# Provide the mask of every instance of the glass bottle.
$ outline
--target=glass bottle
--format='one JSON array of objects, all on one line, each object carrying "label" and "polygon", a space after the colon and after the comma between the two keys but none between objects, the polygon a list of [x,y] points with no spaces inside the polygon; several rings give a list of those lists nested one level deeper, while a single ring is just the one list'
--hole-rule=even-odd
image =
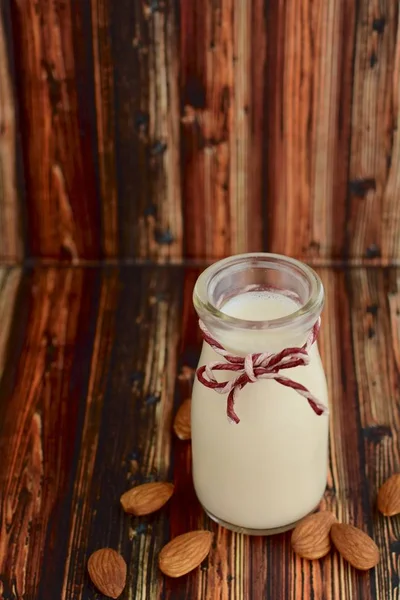
[{"label": "glass bottle", "polygon": [[[298,261],[284,256],[262,253],[253,253],[229,257],[212,265],[201,274],[196,283],[193,298],[203,332],[204,341],[192,395],[192,446],[194,487],[202,506],[211,518],[229,529],[255,535],[268,535],[293,528],[299,520],[314,510],[320,502],[326,486],[328,455],[328,398],[326,380],[316,340],[324,297],[322,282],[313,269]],[[238,382],[232,389],[228,389],[232,382]]]}]

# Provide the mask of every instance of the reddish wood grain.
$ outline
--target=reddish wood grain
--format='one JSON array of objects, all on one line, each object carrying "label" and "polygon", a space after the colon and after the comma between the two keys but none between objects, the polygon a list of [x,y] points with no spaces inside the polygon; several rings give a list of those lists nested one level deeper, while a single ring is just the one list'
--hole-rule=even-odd
[{"label": "reddish wood grain", "polygon": [[[21,134],[24,158],[25,186],[27,193],[27,256],[49,259],[88,260],[115,259],[169,261],[217,259],[232,253],[265,250],[292,255],[319,264],[337,260],[387,265],[400,260],[399,93],[400,51],[399,9],[396,2],[360,0],[360,6],[349,0],[283,0],[279,2],[225,0],[198,2],[99,0],[76,4],[69,0],[40,0],[36,4],[7,0],[12,8],[12,35],[1,32],[2,109],[8,127],[0,129],[0,153],[3,182],[0,212],[4,256],[21,256],[20,225],[16,179],[16,138]],[[12,94],[10,46],[16,47],[17,99]],[[16,130],[17,103],[21,110],[21,124]]]},{"label": "reddish wood grain", "polygon": [[[246,600],[250,598],[285,598],[297,600],[352,598],[396,600],[398,588],[398,520],[381,517],[375,510],[376,491],[384,479],[398,468],[399,400],[400,328],[399,271],[392,269],[319,270],[328,294],[319,344],[329,383],[331,419],[330,462],[327,490],[321,506],[334,512],[344,522],[355,523],[375,538],[381,550],[381,564],[368,574],[357,573],[334,553],[320,561],[308,562],[296,557],[290,549],[290,534],[266,538],[252,538],[228,532],[206,519],[195,496],[191,478],[191,443],[175,439],[170,428],[179,403],[189,395],[201,342],[190,298],[199,269],[149,266],[105,269],[37,268],[20,278],[19,270],[0,270],[0,316],[4,327],[0,342],[0,534],[0,596],[5,600],[61,598],[65,600],[90,599],[95,592],[87,577],[85,564],[91,552],[106,545],[119,550],[128,563],[127,597],[142,598]],[[199,526],[212,530],[215,536],[212,552],[201,568],[178,580],[163,579],[157,567],[157,555],[162,545],[175,535]],[[123,514],[118,500],[122,492],[138,482],[173,479],[177,490],[165,509],[150,517],[134,518]]]},{"label": "reddish wood grain", "polygon": [[378,262],[388,263],[392,257],[399,256],[400,238],[399,172],[400,168],[399,110],[400,92],[399,76],[400,70],[400,27],[398,2],[375,3],[364,0],[360,4],[356,26],[352,114],[351,123],[350,196],[348,229],[349,237],[349,256],[365,256]]},{"label": "reddish wood grain", "polygon": [[[71,512],[68,530],[67,551],[65,562],[63,566],[62,598],[73,598],[75,593],[75,586],[70,584],[83,576],[82,565],[86,565],[88,558],[87,545],[93,511],[91,506],[92,498],[90,491],[94,471],[100,431],[102,410],[112,347],[114,339],[115,319],[115,313],[119,290],[118,281],[119,272],[115,271],[105,275],[101,283],[98,310],[87,391],[87,399],[82,429],[81,439],[85,442],[79,454],[71,501],[73,506],[80,505],[80,510]],[[73,547],[76,551],[72,552]]]},{"label": "reddish wood grain", "polygon": [[[377,512],[375,502],[377,490],[389,476],[400,470],[400,452],[397,433],[400,423],[400,419],[398,407],[400,399],[399,376],[400,312],[400,272],[379,270],[356,272],[350,280],[354,349],[357,356],[356,373],[359,384],[358,388],[360,412],[360,423],[364,433],[365,475],[369,484],[369,502],[365,502],[374,518],[374,527],[370,526],[370,532],[374,531],[376,541],[382,550],[384,559],[376,568],[375,582],[378,595],[389,600],[396,600],[399,589],[399,556],[396,550],[400,533],[399,518],[387,519]],[[387,568],[393,575],[390,580],[387,576]]]},{"label": "reddish wood grain", "polygon": [[180,51],[181,55],[181,99],[183,107],[182,124],[182,171],[185,230],[185,254],[190,257],[222,256],[228,254],[231,242],[229,203],[229,140],[232,118],[233,77],[232,66],[233,57],[232,2],[228,0],[215,6],[210,2],[181,3]]},{"label": "reddish wood grain", "polygon": [[346,255],[344,231],[346,210],[348,143],[352,86],[353,31],[355,15],[355,4],[350,2],[324,1],[316,2],[290,1],[271,4],[269,11],[268,46],[268,161],[266,165],[268,180],[269,247],[277,252],[303,256],[307,259],[323,256],[334,258]]},{"label": "reddish wood grain", "polygon": [[265,31],[262,3],[238,3],[225,0],[220,3],[181,3],[181,91],[183,110],[182,120],[183,159],[182,163],[185,230],[185,257],[213,258],[262,248],[261,212],[262,168],[263,83],[265,60]]},{"label": "reddish wood grain", "polygon": [[29,255],[76,261],[81,258],[97,258],[101,257],[99,206],[97,196],[94,162],[97,151],[93,145],[91,117],[94,113],[94,103],[91,89],[87,82],[92,80],[89,57],[83,39],[87,32],[84,27],[85,15],[85,4],[78,3],[73,6],[68,2],[53,2],[42,0],[35,3],[12,1],[13,32],[16,49],[17,80],[21,112],[21,132],[23,136],[23,148],[28,211]]},{"label": "reddish wood grain", "polygon": [[9,354],[8,349],[8,345],[15,309],[16,311],[16,301],[22,275],[22,270],[18,268],[12,268],[0,267],[0,319],[1,324],[0,335],[0,382],[6,364],[6,360]]},{"label": "reddish wood grain", "polygon": [[118,218],[118,192],[116,166],[115,132],[114,68],[111,47],[111,27],[110,4],[108,0],[91,0],[92,33],[93,47],[93,64],[96,110],[97,140],[97,149],[99,165],[100,199],[102,214],[102,246],[103,254],[108,258],[114,258],[118,257],[119,241]]},{"label": "reddish wood grain", "polygon": [[[57,518],[63,496],[67,491],[70,478],[74,471],[74,442],[79,413],[79,403],[70,400],[68,392],[71,384],[73,358],[79,351],[79,339],[89,324],[81,321],[84,312],[87,318],[87,304],[91,301],[93,273],[86,277],[85,298],[82,298],[83,272],[63,270],[36,271],[25,283],[24,297],[20,299],[21,312],[13,324],[15,339],[11,336],[11,355],[6,357],[8,391],[2,386],[1,421],[1,436],[0,445],[2,457],[0,468],[1,491],[0,556],[0,574],[8,574],[3,581],[4,590],[12,590],[15,598],[34,598],[42,595],[49,577],[56,577],[61,573],[66,551],[64,539],[65,531],[63,520]],[[24,340],[22,351],[18,353],[19,337],[22,333]],[[80,392],[80,379],[74,381],[76,395]],[[51,571],[45,567],[51,562],[53,566]]]},{"label": "reddish wood grain", "polygon": [[117,159],[120,256],[163,261],[181,258],[183,232],[180,172],[179,81],[179,68],[177,48],[178,28],[178,16],[173,1],[145,3],[122,0],[112,4],[111,17],[116,113],[116,153]]},{"label": "reddish wood grain", "polygon": [[11,23],[8,2],[3,2],[0,6],[0,262],[19,262],[23,255],[21,201],[22,189],[19,171],[19,146],[18,142],[17,105],[14,83]]}]

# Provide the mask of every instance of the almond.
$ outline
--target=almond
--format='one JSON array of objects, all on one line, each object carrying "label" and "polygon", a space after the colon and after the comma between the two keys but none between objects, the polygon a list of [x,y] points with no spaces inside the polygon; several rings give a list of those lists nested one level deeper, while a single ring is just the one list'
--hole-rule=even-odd
[{"label": "almond", "polygon": [[137,486],[126,492],[121,496],[120,501],[124,511],[137,516],[141,516],[149,514],[159,510],[171,497],[174,491],[174,485],[167,482],[154,482],[152,483],[148,483]]},{"label": "almond", "polygon": [[179,439],[184,440],[189,440],[191,437],[191,399],[186,399],[181,405],[178,410],[174,420],[173,428],[175,433]]},{"label": "almond", "polygon": [[317,559],[323,557],[330,551],[331,545],[329,534],[331,528],[336,519],[332,512],[323,511],[308,516],[301,521],[296,527],[293,532],[291,540],[293,549],[300,557],[308,559]]},{"label": "almond", "polygon": [[200,565],[209,553],[212,544],[213,534],[208,531],[199,530],[183,534],[175,538],[163,547],[159,556],[159,569],[166,575],[173,577],[179,577],[188,573]]},{"label": "almond", "polygon": [[392,476],[383,484],[379,490],[377,503],[379,511],[384,515],[390,517],[400,513],[400,475],[399,473]]},{"label": "almond", "polygon": [[374,541],[365,533],[357,527],[351,525],[335,523],[331,529],[331,538],[336,548],[344,558],[355,568],[364,571],[372,568],[378,564],[380,557],[378,548]]},{"label": "almond", "polygon": [[98,590],[105,595],[115,599],[121,594],[125,586],[126,582],[127,567],[125,561],[119,553],[110,548],[104,548],[96,551],[89,557],[88,564],[88,570],[90,578]]}]

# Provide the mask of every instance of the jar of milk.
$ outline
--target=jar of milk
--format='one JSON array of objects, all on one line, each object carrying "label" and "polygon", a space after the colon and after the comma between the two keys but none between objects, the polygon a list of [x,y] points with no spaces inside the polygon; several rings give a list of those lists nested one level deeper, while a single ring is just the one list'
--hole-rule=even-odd
[{"label": "jar of milk", "polygon": [[322,282],[313,270],[297,260],[274,254],[254,253],[234,256],[220,261],[207,268],[197,280],[194,291],[194,304],[200,320],[204,341],[192,397],[192,444],[194,485],[199,500],[210,517],[227,528],[249,534],[264,535],[288,530],[317,507],[325,490],[328,459],[328,402],[326,381],[316,341],[324,298]]}]

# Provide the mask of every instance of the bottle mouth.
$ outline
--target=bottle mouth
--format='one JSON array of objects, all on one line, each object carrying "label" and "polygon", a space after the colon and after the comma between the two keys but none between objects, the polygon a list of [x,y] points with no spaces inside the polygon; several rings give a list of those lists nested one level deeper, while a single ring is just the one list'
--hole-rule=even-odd
[{"label": "bottle mouth", "polygon": [[[221,260],[208,267],[197,279],[193,294],[193,302],[199,317],[208,324],[220,327],[234,327],[240,329],[255,329],[298,328],[312,327],[322,310],[324,301],[324,291],[322,282],[316,272],[307,265],[297,260],[282,255],[266,253],[246,253]],[[282,317],[266,320],[247,320],[228,315],[221,309],[226,301],[235,296],[250,291],[261,291],[272,290],[289,296],[295,299],[298,309]]]}]

